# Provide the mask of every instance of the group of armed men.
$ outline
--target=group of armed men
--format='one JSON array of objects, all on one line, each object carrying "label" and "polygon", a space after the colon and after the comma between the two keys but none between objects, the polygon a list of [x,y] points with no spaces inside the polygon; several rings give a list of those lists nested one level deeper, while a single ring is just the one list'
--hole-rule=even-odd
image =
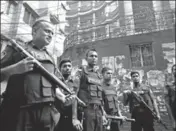
[{"label": "group of armed men", "polygon": [[[71,60],[67,58],[63,58],[57,67],[52,56],[49,51],[47,51],[46,46],[50,44],[53,36],[54,27],[50,21],[41,17],[32,25],[32,41],[26,43],[23,47],[51,73],[55,75],[59,79],[73,92],[71,95],[66,92],[61,88],[53,83],[43,75],[36,65],[36,61],[34,59],[27,57],[21,52],[11,45],[8,44],[1,57],[1,82],[5,80],[8,81],[6,89],[3,95],[3,100],[0,109],[0,130],[3,131],[103,131],[107,130],[114,131],[119,131],[119,121],[114,119],[110,120],[107,115],[120,117],[122,121],[126,121],[127,117],[122,114],[119,105],[119,97],[122,98],[124,105],[129,104],[131,116],[136,121],[131,123],[131,131],[154,131],[154,116],[142,106],[132,97],[131,92],[132,91],[141,96],[142,98],[147,104],[156,114],[158,120],[161,120],[156,100],[152,91],[149,87],[140,83],[140,73],[136,71],[131,71],[131,78],[133,82],[133,89],[126,90],[118,97],[115,85],[112,84],[112,80],[113,70],[109,67],[103,67],[100,73],[97,67],[98,54],[95,49],[89,49],[85,55],[88,65],[80,67],[75,76],[71,76],[72,68],[72,64]],[[175,82],[167,85],[166,104],[170,118],[171,118],[174,131],[176,131],[175,126],[176,113]],[[84,102],[87,106],[81,106],[76,98],[77,97]],[[173,75],[176,77],[176,67],[175,64],[172,68]],[[111,128],[105,128],[108,124]]]}]

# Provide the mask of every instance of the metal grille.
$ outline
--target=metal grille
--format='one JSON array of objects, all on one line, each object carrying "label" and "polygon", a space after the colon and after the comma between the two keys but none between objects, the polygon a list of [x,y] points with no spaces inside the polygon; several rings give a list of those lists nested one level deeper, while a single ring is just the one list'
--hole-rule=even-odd
[{"label": "metal grille", "polygon": [[152,66],[154,65],[154,60],[153,53],[152,44],[150,43],[148,44],[135,45],[131,45],[129,46],[130,52],[131,62],[131,66],[135,68],[137,67],[141,67]]}]

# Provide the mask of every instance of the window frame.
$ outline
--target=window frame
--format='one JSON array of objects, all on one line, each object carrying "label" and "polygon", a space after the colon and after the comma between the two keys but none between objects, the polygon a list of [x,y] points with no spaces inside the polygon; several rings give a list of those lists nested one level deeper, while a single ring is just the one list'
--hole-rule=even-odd
[{"label": "window frame", "polygon": [[[130,57],[130,64],[131,68],[141,68],[150,67],[154,67],[156,64],[155,58],[154,53],[155,55],[154,51],[153,44],[152,42],[146,42],[142,43],[133,43],[128,45]],[[140,62],[141,66],[135,66],[131,63],[135,63],[132,61],[133,56],[132,58],[132,50],[129,48],[132,48],[130,47],[135,48],[135,46],[139,46],[140,50],[139,49],[140,53]],[[152,64],[148,65],[143,64],[145,63],[145,59],[143,57],[144,55],[142,51],[142,47],[146,46],[144,45],[149,45],[151,50],[151,51],[148,55],[148,56],[152,56],[152,62],[153,60]]]},{"label": "window frame", "polygon": [[[32,26],[33,23],[32,23],[31,18],[32,16],[34,18],[33,22],[39,17],[39,15],[34,11],[35,10],[31,8],[29,4],[25,2],[26,3],[23,3],[24,8],[24,12],[23,19],[24,23],[29,24],[27,25]],[[29,18],[27,19],[29,19],[27,23],[24,19],[25,13],[27,10],[29,13]]]}]

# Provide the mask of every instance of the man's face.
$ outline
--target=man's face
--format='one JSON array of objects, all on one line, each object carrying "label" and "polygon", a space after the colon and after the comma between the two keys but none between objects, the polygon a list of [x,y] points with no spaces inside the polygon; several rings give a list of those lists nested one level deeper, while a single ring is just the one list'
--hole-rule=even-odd
[{"label": "man's face", "polygon": [[87,59],[86,59],[88,63],[88,64],[92,65],[96,65],[98,60],[98,55],[96,51],[89,51],[88,56],[87,54]]},{"label": "man's face", "polygon": [[139,82],[140,80],[139,74],[137,73],[136,73],[132,75],[132,81],[135,82]]},{"label": "man's face", "polygon": [[69,62],[65,62],[67,63],[63,63],[61,67],[61,73],[64,75],[70,75],[72,70],[72,64]]},{"label": "man's face", "polygon": [[176,66],[173,66],[172,71],[173,74],[176,78]]},{"label": "man's face", "polygon": [[51,42],[54,34],[53,29],[54,31],[54,26],[50,23],[46,22],[42,22],[39,29],[35,31],[37,32],[34,33],[34,36],[33,36],[36,41],[41,44],[41,43],[45,46],[49,45]]},{"label": "man's face", "polygon": [[104,80],[110,81],[111,79],[112,81],[112,77],[113,71],[112,70],[108,70],[104,72],[103,76]]}]

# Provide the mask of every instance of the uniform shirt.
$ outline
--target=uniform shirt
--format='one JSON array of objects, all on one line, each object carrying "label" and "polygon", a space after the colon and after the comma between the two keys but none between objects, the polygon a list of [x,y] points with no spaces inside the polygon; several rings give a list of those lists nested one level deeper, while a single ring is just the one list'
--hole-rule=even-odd
[{"label": "uniform shirt", "polygon": [[[22,102],[23,104],[30,103],[39,102],[43,101],[40,95],[39,90],[36,88],[33,88],[33,84],[35,86],[39,86],[38,88],[40,88],[40,85],[41,85],[47,88],[42,88],[41,92],[44,97],[46,98],[44,101],[50,101],[48,96],[52,94],[54,94],[55,91],[54,90],[50,88],[50,89],[47,87],[52,86],[50,82],[44,77],[41,74],[37,69],[38,68],[34,67],[34,70],[30,72],[17,75],[17,74],[10,76],[9,80],[8,81],[8,86],[11,88],[5,91],[8,92],[10,96],[17,97],[21,97]],[[42,61],[46,67],[50,70],[47,70],[51,73],[55,74],[54,60],[45,49],[41,50],[36,49],[32,44],[32,41],[23,46],[23,48],[34,56],[38,61]],[[1,68],[14,64],[18,62],[26,57],[24,54],[19,52],[16,48],[9,45],[8,45],[4,51],[7,52],[4,54],[6,54],[1,60]],[[37,80],[36,78],[40,78],[42,80]],[[34,74],[34,77],[31,77],[32,74]],[[51,65],[53,65],[51,69]],[[41,76],[41,77],[39,76],[40,74]],[[47,63],[50,63],[50,65],[49,64]],[[31,81],[33,82],[28,82]],[[27,99],[22,99],[25,98]]]},{"label": "uniform shirt", "polygon": [[[141,84],[136,88],[133,88],[132,91],[138,95],[142,96],[141,97],[144,101],[145,102],[146,102],[151,109],[155,109],[156,111],[155,107],[156,109],[156,106],[154,102],[154,95],[152,91],[149,86],[148,86]],[[140,104],[132,97],[131,93],[123,93],[124,97],[124,105],[125,105],[129,104],[130,108],[130,111],[131,113],[134,108],[135,107],[140,107]]]},{"label": "uniform shirt", "polygon": [[[60,79],[67,85],[67,86],[73,94],[76,94],[78,91],[78,84],[79,86],[78,80],[74,78],[71,76],[66,80],[63,78]],[[72,112],[72,104],[70,103],[67,105],[63,104],[61,101],[56,99],[56,105],[57,109],[61,111],[63,115],[67,116],[71,116]],[[62,91],[65,95],[69,95],[66,91],[62,90]]]}]

